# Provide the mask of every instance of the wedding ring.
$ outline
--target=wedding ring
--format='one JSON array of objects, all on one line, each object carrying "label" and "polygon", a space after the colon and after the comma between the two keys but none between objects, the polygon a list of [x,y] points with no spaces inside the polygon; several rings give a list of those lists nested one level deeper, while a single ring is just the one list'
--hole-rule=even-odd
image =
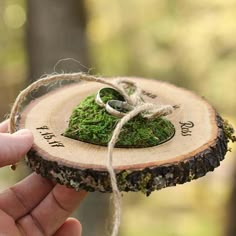
[{"label": "wedding ring", "polygon": [[119,118],[121,118],[126,115],[129,111],[133,110],[134,107],[130,105],[126,102],[121,101],[117,100],[110,100],[106,103],[105,107],[106,111],[110,114]]},{"label": "wedding ring", "polygon": [[[113,100],[115,99],[121,101],[125,101],[124,97],[116,90],[112,88],[108,87],[107,87],[100,89],[97,93],[96,98],[95,96],[95,101],[99,106],[104,107],[105,107],[108,100]],[[106,96],[106,97],[108,98],[104,99],[102,98]]]}]

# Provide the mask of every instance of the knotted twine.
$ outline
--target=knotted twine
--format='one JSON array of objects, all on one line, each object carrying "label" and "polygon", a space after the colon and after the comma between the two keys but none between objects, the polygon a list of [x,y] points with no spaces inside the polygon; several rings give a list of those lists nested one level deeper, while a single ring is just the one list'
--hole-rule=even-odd
[{"label": "knotted twine", "polygon": [[[142,90],[136,83],[127,79],[121,78],[110,80],[81,73],[73,73],[69,74],[61,74],[49,75],[36,81],[30,85],[19,94],[16,99],[12,107],[9,120],[9,132],[13,134],[16,130],[16,120],[17,115],[21,113],[23,103],[29,94],[34,91],[38,90],[41,86],[45,86],[56,82],[65,81],[81,81],[79,80],[88,81],[102,83],[114,88],[125,98],[126,102],[134,107],[134,109],[125,115],[118,123],[115,128],[113,132],[112,137],[108,145],[108,152],[106,166],[108,172],[110,177],[111,184],[113,196],[114,213],[114,217],[111,236],[117,236],[118,234],[121,218],[121,195],[117,183],[116,174],[114,169],[112,165],[113,161],[112,154],[113,154],[113,150],[123,126],[131,119],[139,114],[148,119],[152,119],[157,117],[166,115],[170,114],[174,111],[175,107],[170,105],[159,105],[151,103],[147,103],[141,99]],[[134,90],[133,94],[129,95],[125,89],[124,84],[132,86]]]}]

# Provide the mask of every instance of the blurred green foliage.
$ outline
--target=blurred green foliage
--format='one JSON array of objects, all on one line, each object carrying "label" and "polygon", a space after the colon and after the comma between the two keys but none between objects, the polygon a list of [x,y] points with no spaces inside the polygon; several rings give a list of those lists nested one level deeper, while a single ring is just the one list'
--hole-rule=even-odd
[{"label": "blurred green foliage", "polygon": [[[93,63],[91,73],[107,76],[130,75],[155,78],[168,81],[195,91],[213,104],[217,110],[235,124],[236,104],[236,4],[236,0],[200,0],[196,1],[180,0],[121,0],[117,1],[101,0],[86,0],[89,18],[87,35],[89,40],[90,50]],[[125,194],[123,200],[123,219],[121,231],[121,236],[158,236],[221,236],[224,228],[225,205],[229,196],[232,171],[232,167],[235,163],[232,157],[236,153],[231,153],[217,170],[201,179],[185,185],[167,189],[154,193],[148,198],[138,194]],[[27,61],[25,50],[26,45],[24,34],[26,20],[25,0],[0,0],[0,108],[3,113],[7,112],[8,104],[13,101],[19,89],[19,83],[23,83],[26,77]],[[10,184],[3,181],[1,187]],[[16,88],[12,90],[16,83]]]},{"label": "blurred green foliage", "polygon": [[[235,82],[236,68],[235,64],[236,56],[236,2],[232,0],[200,0],[196,1],[180,0],[165,1],[161,0],[151,0],[147,1],[135,0],[110,1],[106,0],[94,1],[96,0],[88,0],[88,9],[90,13],[90,19],[88,27],[88,33],[91,44],[91,49],[96,71],[103,75],[136,75],[146,77],[150,77],[169,81],[182,86],[193,89],[209,100],[223,112],[232,115],[236,104]],[[227,90],[227,96],[224,95]]]},{"label": "blurred green foliage", "polygon": [[26,66],[25,57],[25,51],[24,44],[25,46],[24,37],[24,30],[23,26],[25,25],[26,19],[26,12],[24,6],[24,0],[4,0],[0,2],[0,17],[1,21],[0,26],[0,67],[1,71],[7,72],[11,70],[16,67],[18,68]]}]

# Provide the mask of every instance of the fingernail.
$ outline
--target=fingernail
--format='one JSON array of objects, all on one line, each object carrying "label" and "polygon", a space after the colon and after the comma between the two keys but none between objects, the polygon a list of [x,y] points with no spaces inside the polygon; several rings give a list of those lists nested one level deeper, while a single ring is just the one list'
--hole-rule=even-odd
[{"label": "fingernail", "polygon": [[14,132],[15,135],[20,135],[27,136],[32,135],[32,132],[30,130],[24,129],[20,129],[22,130],[18,130],[15,134]]}]

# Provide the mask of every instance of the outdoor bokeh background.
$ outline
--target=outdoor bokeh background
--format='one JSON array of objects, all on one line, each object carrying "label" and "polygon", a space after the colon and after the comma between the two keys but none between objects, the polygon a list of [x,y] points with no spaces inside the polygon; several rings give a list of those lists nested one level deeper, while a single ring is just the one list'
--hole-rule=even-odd
[{"label": "outdoor bokeh background", "polygon": [[[60,8],[62,1],[40,0],[41,1],[25,0],[0,0],[0,116],[2,120],[6,117],[15,98],[21,89],[44,74],[63,71],[72,72],[84,70],[96,75],[111,76],[122,76],[131,75],[162,80],[187,88],[206,98],[224,118],[236,126],[236,0],[199,0],[195,1],[181,0],[119,0],[114,1],[104,0],[84,0],[83,13],[80,8],[80,0],[63,1],[68,5],[78,2],[78,18],[74,17],[75,12],[66,14],[64,23],[72,16],[70,25],[83,19],[81,30],[85,33],[81,44],[80,38],[69,34],[62,25],[58,28],[54,27],[51,21],[46,22],[42,21],[36,22],[42,15],[48,13],[51,18],[64,15],[65,8]],[[123,213],[120,236],[126,236],[231,236],[236,235],[236,231],[229,233],[231,215],[236,215],[232,203],[236,196],[232,195],[232,190],[236,183],[236,145],[231,145],[233,151],[227,154],[225,161],[212,173],[208,173],[206,177],[180,186],[168,188],[154,193],[149,198],[137,193],[124,194],[123,201]],[[48,48],[45,53],[48,57],[57,53],[57,59],[50,58],[47,68],[37,72],[43,56],[35,49],[45,46],[40,44],[46,38],[40,37],[49,26],[47,34],[49,40],[54,40],[58,50]],[[4,189],[22,177],[26,171],[25,167],[14,173],[7,168],[3,168],[0,172],[0,189]],[[74,50],[68,54],[62,50],[76,40],[83,57]],[[59,60],[70,57],[78,61],[71,60],[54,67]],[[64,35],[67,35],[68,43],[56,44]],[[96,208],[86,210],[96,212]],[[85,228],[84,236],[89,235]],[[103,224],[107,221],[104,215]]]}]

